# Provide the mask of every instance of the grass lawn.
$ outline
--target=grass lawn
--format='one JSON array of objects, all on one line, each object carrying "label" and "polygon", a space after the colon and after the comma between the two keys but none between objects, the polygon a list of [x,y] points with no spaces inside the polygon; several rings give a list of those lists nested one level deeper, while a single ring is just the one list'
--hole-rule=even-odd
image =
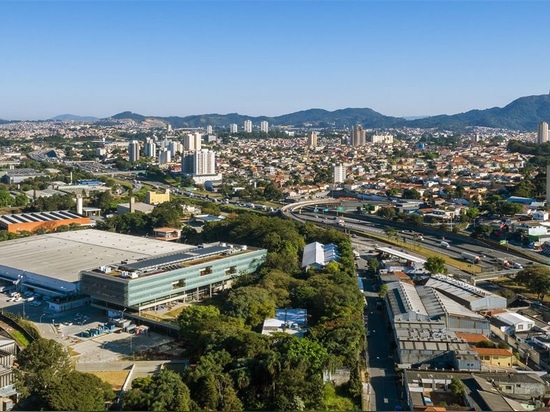
[{"label": "grass lawn", "polygon": [[98,377],[111,385],[114,391],[121,390],[124,383],[129,373],[129,370],[124,370],[120,371],[97,371],[89,372]]}]

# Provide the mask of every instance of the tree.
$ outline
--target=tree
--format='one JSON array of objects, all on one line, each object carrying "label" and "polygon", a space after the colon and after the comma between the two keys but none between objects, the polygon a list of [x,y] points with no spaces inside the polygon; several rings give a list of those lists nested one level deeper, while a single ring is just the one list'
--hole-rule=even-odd
[{"label": "tree", "polygon": [[71,371],[66,378],[49,388],[47,392],[48,409],[62,411],[68,410],[77,411],[101,411],[105,410],[106,402],[111,401],[116,397],[110,385],[94,375],[77,371]]},{"label": "tree", "polygon": [[189,389],[180,376],[175,372],[168,369],[163,369],[151,378],[137,379],[132,383],[132,389],[124,393],[122,400],[122,410],[128,410],[169,411],[188,411],[196,409],[191,397]]},{"label": "tree", "polygon": [[52,339],[46,339],[40,338],[35,340],[19,353],[17,360],[19,366],[15,371],[15,385],[27,405],[42,407],[48,403],[48,395],[51,388],[61,385],[63,380],[67,378],[72,369],[69,355],[61,344]]},{"label": "tree", "polygon": [[539,265],[534,265],[518,271],[515,278],[516,282],[524,285],[528,288],[530,292],[535,293],[540,301],[543,301],[545,296],[550,292],[550,268]]},{"label": "tree", "polygon": [[465,391],[464,386],[460,378],[456,377],[452,377],[450,385],[449,383],[449,388],[454,395],[457,396],[461,396]]},{"label": "tree", "polygon": [[427,261],[424,264],[424,268],[429,272],[432,274],[446,274],[447,270],[445,260],[441,257],[428,257]]},{"label": "tree", "polygon": [[252,327],[257,327],[263,322],[266,317],[271,317],[275,315],[275,302],[268,292],[264,288],[250,286],[231,290],[225,304],[225,312],[227,315],[240,318],[244,320],[246,324]]},{"label": "tree", "polygon": [[213,320],[219,319],[220,315],[219,309],[213,306],[207,305],[205,306],[190,306],[184,309],[178,316],[178,322],[180,326],[180,332],[182,336],[188,339],[192,339],[196,338],[200,331],[208,327],[208,324]]}]

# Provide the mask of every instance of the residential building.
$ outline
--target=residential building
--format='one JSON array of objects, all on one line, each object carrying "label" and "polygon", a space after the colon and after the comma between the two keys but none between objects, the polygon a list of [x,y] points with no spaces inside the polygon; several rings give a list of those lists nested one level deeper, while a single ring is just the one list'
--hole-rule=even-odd
[{"label": "residential building", "polygon": [[144,153],[146,157],[156,158],[156,144],[153,139],[149,138],[147,138],[144,147]]},{"label": "residential building", "polygon": [[172,156],[172,152],[166,149],[163,149],[159,154],[159,165],[165,165],[171,162]]},{"label": "residential building", "polygon": [[309,131],[308,134],[307,142],[307,146],[311,148],[316,148],[318,143],[318,136],[316,131]]},{"label": "residential building", "polygon": [[335,165],[333,169],[334,178],[333,180],[334,184],[339,184],[344,183],[344,182],[346,178],[346,169],[344,165],[342,164],[338,164],[340,165]]},{"label": "residential building", "polygon": [[237,133],[238,131],[238,125],[234,123],[232,123],[231,125],[230,123],[229,129],[230,133]]},{"label": "residential building", "polygon": [[203,149],[203,150],[191,152],[185,152],[182,156],[182,173],[195,176],[208,175],[216,175],[216,160],[215,153],[207,149]]},{"label": "residential building", "polygon": [[537,143],[540,143],[538,144],[547,143],[549,140],[548,133],[548,123],[544,121],[542,121],[538,124]]},{"label": "residential building", "polygon": [[352,131],[350,142],[351,146],[352,146],[356,147],[365,145],[366,139],[366,132],[362,127],[361,125],[356,125]]},{"label": "residential building", "polygon": [[202,138],[201,134],[197,132],[195,133],[190,133],[185,135],[183,141],[183,149],[186,151],[196,151],[201,150]]},{"label": "residential building", "polygon": [[245,120],[243,126],[244,132],[249,133],[253,132],[252,131],[252,121],[250,120]]},{"label": "residential building", "polygon": [[269,129],[269,125],[267,121],[261,121],[260,124],[260,131],[264,133],[268,133]]},{"label": "residential building", "polygon": [[134,140],[129,143],[128,148],[129,161],[131,162],[135,162],[139,160],[140,156],[140,146],[138,140]]},{"label": "residential building", "polygon": [[479,357],[482,362],[492,366],[502,367],[506,367],[511,368],[514,363],[514,357],[512,351],[507,349],[497,348],[491,348],[475,347],[474,349],[477,353]]}]

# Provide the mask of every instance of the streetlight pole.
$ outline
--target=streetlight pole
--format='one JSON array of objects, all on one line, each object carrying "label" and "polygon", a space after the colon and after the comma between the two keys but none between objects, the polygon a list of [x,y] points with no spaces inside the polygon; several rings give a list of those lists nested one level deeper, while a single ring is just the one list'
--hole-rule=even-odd
[{"label": "streetlight pole", "polygon": [[44,313],[42,314],[41,315],[39,321],[40,324],[42,322],[42,318],[47,314]]}]

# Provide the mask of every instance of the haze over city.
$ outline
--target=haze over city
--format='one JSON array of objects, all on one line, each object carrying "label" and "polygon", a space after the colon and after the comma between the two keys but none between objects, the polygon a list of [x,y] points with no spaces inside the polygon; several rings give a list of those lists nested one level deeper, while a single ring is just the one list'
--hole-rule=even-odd
[{"label": "haze over city", "polygon": [[46,119],[64,113],[86,116],[107,117],[126,110],[146,115],[162,116],[236,112],[253,116],[274,116],[312,108],[334,110],[349,107],[367,107],[388,116],[415,116],[459,113],[473,109],[500,107],[521,96],[544,94],[549,89],[546,19],[550,11],[550,3],[541,1],[443,1],[207,1],[143,1],[93,2],[71,1],[23,2],[5,1],[0,3],[0,12],[3,17],[0,34],[6,41],[2,47],[0,119],[21,120]]}]

